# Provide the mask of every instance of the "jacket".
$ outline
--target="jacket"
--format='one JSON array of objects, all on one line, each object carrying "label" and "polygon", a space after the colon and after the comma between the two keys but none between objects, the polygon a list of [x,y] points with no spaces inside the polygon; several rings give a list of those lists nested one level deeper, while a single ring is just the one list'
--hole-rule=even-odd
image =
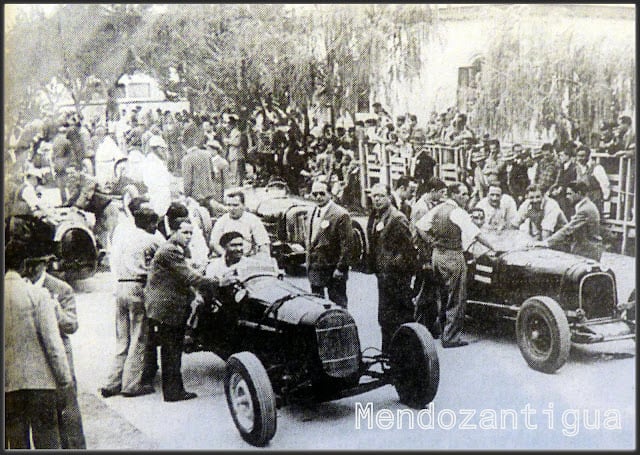
[{"label": "jacket", "polygon": [[602,239],[599,233],[600,229],[600,217],[598,209],[592,201],[588,198],[584,198],[575,206],[576,210],[574,215],[567,224],[547,239],[548,245],[552,247],[569,244],[571,253],[600,261],[603,252]]},{"label": "jacket", "polygon": [[317,232],[311,232],[313,217],[317,209],[311,211],[307,220],[307,253],[306,257],[310,280],[312,284],[323,285],[324,281],[321,276],[323,272],[332,274],[336,268],[345,274],[349,269],[349,257],[353,240],[353,234],[351,224],[351,219],[346,209],[334,203],[330,202],[318,225]]},{"label": "jacket", "polygon": [[171,326],[179,327],[185,324],[189,315],[191,301],[194,297],[191,287],[197,288],[208,296],[216,292],[218,281],[200,275],[190,268],[186,262],[185,250],[170,239],[158,248],[152,261],[144,292],[145,298],[145,308],[149,318]]},{"label": "jacket", "polygon": [[379,215],[372,214],[369,218],[367,228],[370,248],[369,261],[369,269],[376,274],[395,273],[407,273],[412,274],[416,272],[418,268],[417,254],[412,241],[412,235],[407,217],[394,207],[390,206],[385,212]]},{"label": "jacket", "polygon": [[71,373],[60,334],[53,304],[46,290],[38,288],[23,278],[15,271],[10,270],[5,273],[4,305],[5,341],[5,393],[28,389],[55,389],[69,386],[72,382]]}]

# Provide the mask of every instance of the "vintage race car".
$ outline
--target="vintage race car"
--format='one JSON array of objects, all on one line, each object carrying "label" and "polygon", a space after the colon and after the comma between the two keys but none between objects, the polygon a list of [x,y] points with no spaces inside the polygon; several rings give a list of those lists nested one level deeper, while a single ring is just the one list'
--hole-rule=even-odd
[{"label": "vintage race car", "polygon": [[411,323],[402,325],[394,335],[389,353],[383,354],[372,348],[361,351],[357,327],[351,315],[330,301],[307,292],[284,280],[280,271],[272,264],[254,264],[237,271],[237,284],[223,288],[219,299],[206,298],[195,313],[196,322],[192,335],[197,349],[214,352],[227,362],[224,386],[228,407],[235,424],[243,439],[254,446],[265,446],[276,433],[276,407],[292,402],[323,402],[363,393],[388,384],[394,385],[402,403],[415,408],[424,408],[435,397],[439,382],[439,363],[433,339],[422,325]]},{"label": "vintage race car", "polygon": [[17,237],[36,242],[41,246],[46,245],[47,252],[51,252],[54,257],[49,266],[50,272],[68,282],[72,282],[91,277],[96,271],[100,259],[95,237],[92,230],[96,219],[91,213],[72,207],[56,207],[48,209],[46,216],[41,218],[27,215],[9,217],[6,221],[5,232],[6,238]]},{"label": "vintage race car", "polygon": [[[289,194],[284,182],[277,181],[260,188],[242,189],[247,193],[246,204],[248,210],[260,217],[271,239],[271,252],[280,267],[289,273],[304,265],[305,257],[306,219],[310,212],[316,205],[313,201]],[[354,241],[351,256],[351,262],[353,270],[362,270],[366,260],[365,256],[367,249],[365,231],[358,221],[353,220],[352,225]]]},{"label": "vintage race car", "polygon": [[486,233],[501,252],[490,253],[478,244],[471,245],[473,259],[468,261],[467,314],[478,319],[499,317],[515,320],[517,341],[523,357],[531,368],[547,373],[554,373],[567,361],[571,343],[594,343],[626,339],[635,339],[635,313],[618,306],[615,274],[611,269],[596,261],[579,256],[547,248],[528,248],[529,237],[518,231],[505,231],[501,233]]}]

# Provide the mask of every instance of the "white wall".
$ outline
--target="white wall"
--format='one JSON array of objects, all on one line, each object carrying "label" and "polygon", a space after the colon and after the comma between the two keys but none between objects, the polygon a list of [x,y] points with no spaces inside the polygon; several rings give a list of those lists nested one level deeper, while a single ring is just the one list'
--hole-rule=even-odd
[{"label": "white wall", "polygon": [[[423,64],[420,79],[410,81],[403,81],[391,87],[385,87],[381,84],[373,90],[373,98],[380,101],[394,114],[409,112],[418,115],[420,125],[425,123],[431,111],[441,112],[456,104],[456,92],[459,66],[470,66],[474,58],[482,54],[489,48],[491,35],[496,24],[492,17],[492,6],[487,6],[483,13],[469,19],[457,20],[441,20],[433,37],[423,48]],[[539,30],[541,20],[529,21],[523,15],[522,26],[523,37],[535,33],[559,34],[569,29],[574,35],[576,42],[592,43],[599,42],[604,52],[623,43],[635,43],[635,20],[623,19],[610,19],[563,16],[564,9],[559,6],[545,5],[549,10],[549,14],[541,18],[544,25],[543,30]],[[635,116],[635,109],[632,105],[625,108],[631,116]],[[521,6],[523,13],[527,12],[527,6]]]}]

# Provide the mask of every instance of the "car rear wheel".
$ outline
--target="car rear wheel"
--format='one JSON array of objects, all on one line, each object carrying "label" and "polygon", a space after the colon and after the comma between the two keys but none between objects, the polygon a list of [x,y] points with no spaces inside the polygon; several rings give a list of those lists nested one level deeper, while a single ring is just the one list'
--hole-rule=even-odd
[{"label": "car rear wheel", "polygon": [[422,409],[433,400],[437,392],[439,384],[439,362],[434,341],[430,333],[423,325],[416,323],[405,323],[395,333],[392,339],[390,350],[390,357],[392,382],[399,396],[400,402],[415,409]]},{"label": "car rear wheel", "polygon": [[555,373],[568,359],[571,343],[569,325],[565,313],[556,301],[548,297],[542,296],[536,296],[526,300],[519,311],[516,322],[516,335],[519,348],[528,365],[535,370],[547,373]]},{"label": "car rear wheel", "polygon": [[227,361],[225,381],[225,392],[228,406],[236,427],[245,441],[255,446],[261,447],[266,445],[274,436],[277,428],[276,419],[276,398],[270,380],[266,371],[260,360],[253,354],[249,352],[241,352],[233,355]]}]

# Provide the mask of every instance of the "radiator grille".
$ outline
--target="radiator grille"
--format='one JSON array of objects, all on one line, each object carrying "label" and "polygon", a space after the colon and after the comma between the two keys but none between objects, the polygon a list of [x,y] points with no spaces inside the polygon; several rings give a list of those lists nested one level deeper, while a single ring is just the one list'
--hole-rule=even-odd
[{"label": "radiator grille", "polygon": [[353,319],[349,314],[341,310],[331,310],[324,313],[316,322],[316,333],[319,357],[326,374],[335,378],[346,378],[358,371],[359,365],[360,348],[357,328]]},{"label": "radiator grille", "polygon": [[615,306],[615,288],[613,280],[610,275],[602,273],[587,275],[582,281],[581,285],[582,309],[585,311],[587,319],[591,319],[611,316]]}]

